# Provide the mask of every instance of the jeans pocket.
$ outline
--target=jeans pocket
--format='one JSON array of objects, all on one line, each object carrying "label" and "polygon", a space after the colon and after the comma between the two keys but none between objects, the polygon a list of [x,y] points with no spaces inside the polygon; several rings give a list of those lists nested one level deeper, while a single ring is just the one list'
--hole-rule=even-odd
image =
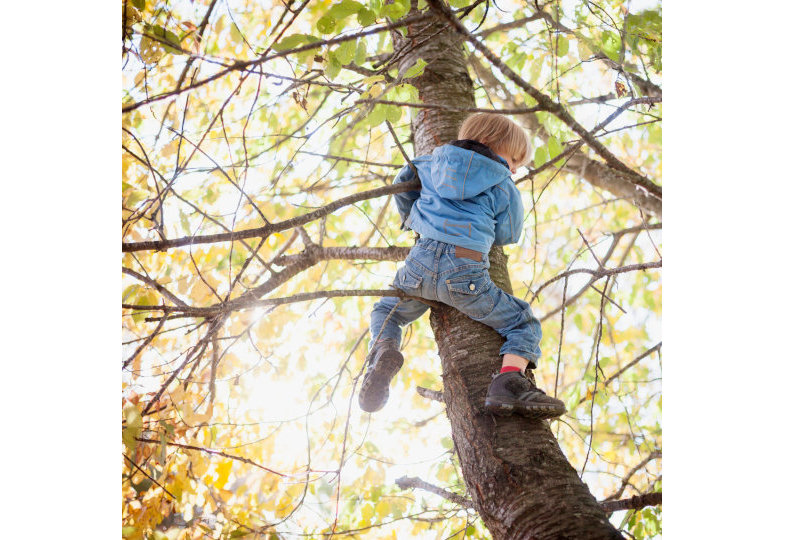
[{"label": "jeans pocket", "polygon": [[393,281],[393,287],[394,287],[408,294],[419,296],[422,280],[422,276],[416,273],[407,265],[399,269]]},{"label": "jeans pocket", "polygon": [[492,283],[487,272],[480,270],[471,270],[467,273],[452,276],[445,281],[450,298],[453,307],[473,318],[483,318],[490,314],[494,307],[494,300],[490,290]]}]

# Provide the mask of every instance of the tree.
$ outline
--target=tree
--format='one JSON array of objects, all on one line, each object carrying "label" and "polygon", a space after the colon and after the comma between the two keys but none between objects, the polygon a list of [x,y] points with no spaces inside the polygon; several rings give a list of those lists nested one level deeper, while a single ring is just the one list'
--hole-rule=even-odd
[{"label": "tree", "polygon": [[[605,514],[629,487],[644,495],[616,506],[637,508],[660,501],[657,355],[662,345],[650,343],[659,309],[659,184],[659,88],[647,74],[660,72],[659,9],[628,14],[619,3],[581,5],[568,15],[560,4],[528,5],[509,22],[491,26],[498,13],[481,3],[411,7],[405,2],[363,4],[347,0],[331,5],[301,5],[261,13],[213,1],[197,7],[124,3],[123,31],[126,86],[123,120],[124,327],[126,334],[124,424],[124,523],[127,536],[198,533],[201,527],[222,535],[304,533],[315,536],[390,529],[416,536],[435,526],[449,534],[482,535],[483,526],[496,538],[619,538]],[[449,453],[434,466],[439,482],[463,486],[447,491],[417,478],[400,478],[396,487],[374,459],[390,456],[355,429],[360,417],[351,405],[362,362],[365,334],[349,334],[387,282],[365,271],[405,259],[410,241],[391,215],[390,194],[410,188],[389,185],[396,166],[456,137],[457,126],[478,103],[516,116],[535,135],[538,148],[532,168],[518,181],[530,194],[530,231],[508,273],[506,255],[497,247],[492,252],[492,277],[504,288],[530,300],[544,323],[543,350],[558,358],[538,375],[540,387],[555,388],[570,407],[566,421],[556,423],[558,442],[546,423],[493,418],[483,413],[480,403],[498,361],[499,336],[444,305],[432,307],[431,322],[442,362],[443,394],[419,387],[420,394],[443,399],[453,436],[442,440]],[[303,423],[280,421],[279,430],[306,434],[304,451],[287,463],[277,455],[292,435],[263,432],[239,403],[247,402],[253,363],[265,366],[276,380],[264,383],[267,392],[300,374],[310,402]],[[319,372],[311,343],[288,343],[300,302],[329,297],[334,310],[318,316],[329,335],[318,336],[326,359],[337,351],[331,374]],[[603,469],[621,478],[603,507],[598,504],[558,446],[575,463],[611,461]],[[627,512],[624,525],[638,536],[659,531],[659,509]],[[435,386],[434,372],[406,364],[401,385]],[[580,79],[591,74],[615,80],[614,92],[584,97],[596,88]],[[410,486],[440,493],[444,502],[416,501]],[[405,346],[408,359],[429,346],[422,335]],[[318,522],[303,515],[313,501],[326,501]],[[586,104],[613,111],[593,121],[582,110]],[[339,406],[347,412],[322,419],[325,408]],[[603,232],[609,233],[604,254],[596,253]],[[415,423],[434,426],[443,416],[435,416]],[[576,216],[587,225],[557,225]],[[632,375],[639,381],[630,388],[621,382]],[[294,372],[285,360],[301,356]],[[569,440],[562,423],[579,434]]]}]

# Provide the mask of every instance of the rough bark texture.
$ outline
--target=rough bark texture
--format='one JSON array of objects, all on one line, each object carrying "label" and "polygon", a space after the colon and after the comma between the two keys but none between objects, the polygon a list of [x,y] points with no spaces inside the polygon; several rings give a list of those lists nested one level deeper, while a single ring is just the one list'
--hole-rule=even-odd
[{"label": "rough bark texture", "polygon": [[[444,396],[455,445],[468,491],[481,517],[495,539],[618,539],[622,537],[608,521],[606,515],[561,451],[547,423],[516,418],[495,418],[485,413],[482,406],[492,375],[500,368],[499,350],[503,340],[495,331],[446,306],[432,308],[431,320],[443,365]],[[410,24],[406,36],[396,36],[395,50],[402,52],[399,67],[403,72],[421,57],[429,63],[423,75],[412,80],[425,103],[449,104],[458,107],[474,107],[473,87],[467,69],[461,40],[453,31],[434,19]],[[418,113],[413,128],[415,152],[419,156],[455,138],[465,114],[423,109]],[[507,259],[500,247],[491,249],[491,277],[503,290],[512,291],[506,266]]]}]

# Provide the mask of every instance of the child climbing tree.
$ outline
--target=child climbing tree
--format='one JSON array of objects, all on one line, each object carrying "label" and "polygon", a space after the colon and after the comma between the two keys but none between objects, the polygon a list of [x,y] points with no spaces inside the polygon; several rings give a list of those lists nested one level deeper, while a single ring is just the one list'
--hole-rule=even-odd
[{"label": "child climbing tree", "polygon": [[[485,3],[342,2],[303,3],[265,9],[252,3],[221,2],[161,4],[137,1],[123,3],[124,88],[123,123],[124,533],[127,537],[362,534],[412,537],[619,538],[618,527],[641,537],[658,534],[661,493],[659,408],[660,214],[660,8],[629,12],[617,3],[565,5],[533,3],[506,11]],[[369,334],[355,322],[383,294],[414,239],[397,224],[390,196],[414,187],[390,182],[406,161],[454,139],[464,117],[484,109],[507,114],[529,130],[536,148],[533,163],[513,176],[526,208],[523,243],[490,250],[491,276],[499,287],[527,300],[543,325],[543,357],[537,370],[537,385],[566,403],[567,415],[555,422],[489,416],[481,407],[492,373],[498,369],[500,338],[493,330],[439,304],[404,343],[408,363],[380,420],[355,406]]]}]

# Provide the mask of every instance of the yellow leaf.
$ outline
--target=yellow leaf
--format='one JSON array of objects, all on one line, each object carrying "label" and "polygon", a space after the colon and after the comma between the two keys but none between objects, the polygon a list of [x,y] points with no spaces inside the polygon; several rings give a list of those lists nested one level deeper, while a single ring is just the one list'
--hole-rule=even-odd
[{"label": "yellow leaf", "polygon": [[227,480],[232,468],[233,460],[229,459],[223,461],[218,465],[216,466],[216,470],[218,477],[214,484],[214,486],[220,489],[226,484]]},{"label": "yellow leaf", "polygon": [[183,403],[180,407],[180,412],[185,423],[192,426],[201,424],[209,421],[212,416],[213,408],[211,403],[203,413],[195,413],[188,403]]},{"label": "yellow leaf", "polygon": [[364,79],[363,78],[363,83],[366,84],[374,84],[377,82],[382,81],[384,80],[384,76],[380,75],[374,75],[376,76],[371,76]]},{"label": "yellow leaf", "polygon": [[381,500],[376,506],[376,515],[381,519],[390,514],[391,508],[390,502],[387,500]]},{"label": "yellow leaf", "polygon": [[160,152],[161,156],[166,157],[173,155],[177,151],[178,145],[178,139],[174,139],[162,148]]},{"label": "yellow leaf", "polygon": [[366,526],[364,525],[370,524],[370,519],[374,513],[374,507],[369,503],[365,503],[361,511],[362,520],[361,522],[361,526]]}]

